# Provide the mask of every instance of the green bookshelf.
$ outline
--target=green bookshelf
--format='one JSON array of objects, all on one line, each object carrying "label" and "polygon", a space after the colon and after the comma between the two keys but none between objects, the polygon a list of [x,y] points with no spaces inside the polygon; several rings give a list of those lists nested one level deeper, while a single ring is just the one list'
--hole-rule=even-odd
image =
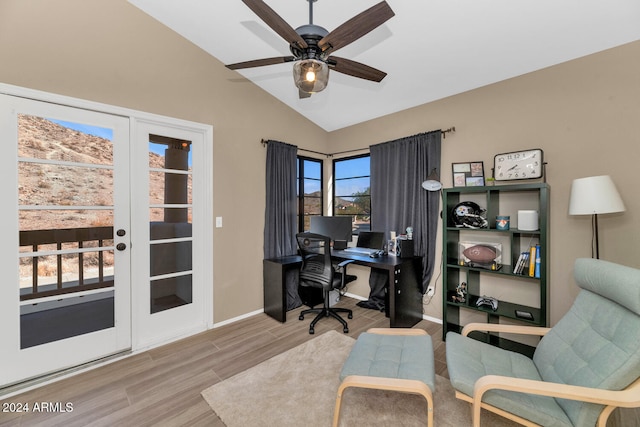
[{"label": "green bookshelf", "polygon": [[[549,249],[548,244],[549,222],[549,186],[545,183],[526,183],[490,186],[446,188],[443,192],[443,340],[448,331],[461,332],[467,318],[492,323],[510,322],[528,324],[534,326],[549,326],[548,284]],[[484,243],[501,247],[500,262],[496,270],[466,264],[461,260],[460,243]],[[452,213],[455,207],[462,201],[471,201],[486,209],[487,228],[472,229],[456,226]],[[530,277],[528,267],[520,275],[513,272],[520,254],[537,244],[541,247],[540,277]],[[500,337],[497,333],[485,334],[476,334],[474,338],[528,355],[532,354],[533,347]],[[539,229],[534,231],[517,229],[517,210],[534,210],[538,211]],[[499,299],[497,311],[485,306],[476,307],[476,301],[484,295]],[[461,282],[466,282],[467,293],[465,302],[452,301],[451,296],[456,294],[456,289]],[[510,216],[510,229],[500,231],[496,226],[496,216]],[[502,290],[508,288],[509,296],[491,295],[496,292],[493,283],[499,281]],[[517,316],[516,311],[530,312],[534,319],[528,320]]]}]

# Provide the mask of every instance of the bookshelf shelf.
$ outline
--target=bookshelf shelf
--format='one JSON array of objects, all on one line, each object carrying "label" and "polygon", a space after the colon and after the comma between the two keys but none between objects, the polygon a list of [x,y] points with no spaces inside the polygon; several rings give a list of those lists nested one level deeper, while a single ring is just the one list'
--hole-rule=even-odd
[{"label": "bookshelf shelf", "polygon": [[[481,317],[487,322],[498,323],[505,321],[510,323],[517,322],[537,326],[549,325],[548,294],[548,279],[549,252],[548,243],[549,221],[549,186],[545,183],[522,184],[478,187],[458,187],[443,189],[443,255],[445,262],[443,268],[443,340],[448,331],[460,331],[464,325]],[[501,248],[501,262],[496,270],[461,263],[459,246],[463,242],[485,243]],[[452,215],[454,208],[463,201],[471,201],[486,209],[487,228],[473,229],[456,227]],[[513,271],[522,252],[529,251],[535,244],[540,246],[540,255],[539,277],[531,277],[527,265],[519,275]],[[537,210],[539,220],[539,229],[535,231],[517,229],[517,210]],[[522,353],[530,354],[532,346],[513,342],[495,334],[480,334],[476,337],[497,346],[515,348]],[[476,307],[476,300],[484,295],[498,299],[498,307],[496,311],[484,306]],[[461,282],[466,282],[467,295],[464,303],[451,300]],[[496,226],[496,216],[506,216],[511,217],[511,227],[507,230],[499,230]],[[516,311],[529,312],[533,317],[532,321],[516,316]]]}]

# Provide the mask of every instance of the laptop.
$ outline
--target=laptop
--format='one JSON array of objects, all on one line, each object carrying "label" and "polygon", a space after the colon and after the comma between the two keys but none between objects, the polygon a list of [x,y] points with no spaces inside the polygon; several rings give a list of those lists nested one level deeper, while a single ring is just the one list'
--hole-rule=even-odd
[{"label": "laptop", "polygon": [[370,255],[374,252],[382,250],[384,246],[384,232],[360,231],[358,237],[356,247],[346,248],[345,251],[353,253]]}]

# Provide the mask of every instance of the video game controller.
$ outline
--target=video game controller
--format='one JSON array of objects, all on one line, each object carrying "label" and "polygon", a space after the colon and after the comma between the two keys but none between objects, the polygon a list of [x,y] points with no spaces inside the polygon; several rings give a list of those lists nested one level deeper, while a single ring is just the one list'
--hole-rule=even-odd
[{"label": "video game controller", "polygon": [[485,296],[481,296],[476,302],[476,307],[486,306],[490,307],[494,311],[496,311],[498,307],[498,300],[492,297]]}]

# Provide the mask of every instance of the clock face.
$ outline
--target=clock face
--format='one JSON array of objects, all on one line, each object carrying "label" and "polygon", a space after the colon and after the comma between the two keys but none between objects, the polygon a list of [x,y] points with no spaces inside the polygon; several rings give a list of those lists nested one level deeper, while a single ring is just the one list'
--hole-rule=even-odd
[{"label": "clock face", "polygon": [[532,179],[542,177],[543,171],[543,151],[540,149],[530,149],[521,151],[499,154],[494,157],[494,174],[496,180],[511,180]]}]

